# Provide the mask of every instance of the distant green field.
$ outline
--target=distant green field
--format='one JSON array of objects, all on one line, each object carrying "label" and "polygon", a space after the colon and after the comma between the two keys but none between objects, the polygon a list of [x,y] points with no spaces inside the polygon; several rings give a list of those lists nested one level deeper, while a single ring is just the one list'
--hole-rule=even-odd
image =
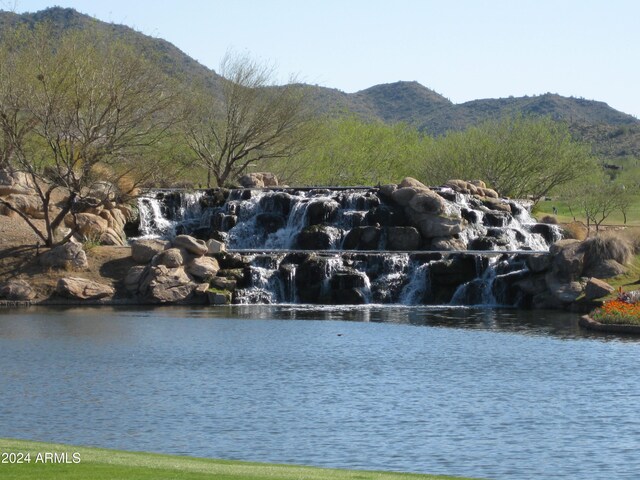
[{"label": "distant green field", "polygon": [[[213,478],[223,480],[408,480],[439,480],[451,479],[455,477],[384,472],[328,469],[308,467],[207,459],[144,453],[129,452],[9,439],[0,439],[0,476],[1,480],[26,479],[49,480],[201,480]],[[45,453],[58,454],[58,459],[70,463],[43,463],[47,458]],[[29,463],[14,463],[20,458],[29,453]]]},{"label": "distant green field", "polygon": [[[557,208],[558,212],[555,216],[559,223],[568,223],[574,221],[574,217],[571,212],[568,206],[568,202],[559,200],[552,200],[550,201],[541,201],[535,206],[534,215],[538,219],[546,215],[553,215],[553,207]],[[640,226],[640,195],[630,207],[627,213],[627,226]],[[604,220],[604,225],[623,225],[624,219],[621,212],[616,211]],[[586,220],[580,211],[574,209],[573,213],[576,221],[580,221],[586,224]]]}]

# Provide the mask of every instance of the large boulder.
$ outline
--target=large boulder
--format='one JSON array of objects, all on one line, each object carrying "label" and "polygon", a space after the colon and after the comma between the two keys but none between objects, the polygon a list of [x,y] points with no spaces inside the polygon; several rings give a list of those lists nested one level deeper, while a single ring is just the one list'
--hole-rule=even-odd
[{"label": "large boulder", "polygon": [[200,256],[207,254],[208,248],[205,242],[188,235],[179,235],[174,238],[172,243],[174,247],[183,248],[189,252],[195,255]]},{"label": "large boulder", "polygon": [[268,172],[256,172],[247,174],[239,178],[238,181],[244,188],[258,188],[273,187],[278,186],[278,180],[276,176],[272,173]]},{"label": "large boulder", "polygon": [[140,285],[142,276],[145,271],[147,267],[140,265],[131,267],[128,271],[124,279],[124,285],[127,292],[132,293],[137,293]]},{"label": "large boulder", "polygon": [[349,231],[343,242],[343,248],[349,250],[357,249],[362,250],[377,250],[381,234],[381,230],[379,227],[367,226],[355,227]]},{"label": "large boulder", "polygon": [[122,231],[117,231],[109,227],[105,232],[100,235],[99,240],[100,244],[103,245],[122,246],[126,246],[126,237]]},{"label": "large boulder", "polygon": [[611,278],[626,273],[627,269],[628,268],[612,259],[608,259],[592,263],[588,267],[584,269],[583,275],[587,277],[593,277],[601,279],[606,278]]},{"label": "large boulder", "polygon": [[556,273],[550,272],[546,274],[545,279],[549,292],[559,301],[565,304],[573,303],[584,291],[584,286],[581,282],[573,280],[567,280],[566,277],[559,277]]},{"label": "large boulder", "polygon": [[335,200],[317,200],[309,203],[306,210],[306,220],[308,225],[315,225],[329,223],[334,220],[340,207],[340,206]]},{"label": "large boulder", "polygon": [[30,195],[34,193],[33,186],[33,182],[27,174],[20,172],[13,172],[7,169],[0,169],[0,196],[7,196],[13,194],[17,194]]},{"label": "large boulder", "polygon": [[159,265],[163,265],[169,268],[176,268],[181,266],[185,264],[185,257],[189,255],[186,251],[179,248],[170,248],[157,254],[152,260],[152,265],[156,266]]},{"label": "large boulder", "polygon": [[226,251],[226,248],[225,243],[214,239],[210,239],[206,241],[207,249],[208,249],[207,254],[212,255],[210,254],[215,254]]},{"label": "large boulder", "polygon": [[201,257],[198,257],[194,259],[187,265],[186,270],[188,274],[201,281],[208,281],[216,276],[216,275],[220,269],[219,265],[216,259],[208,256]]},{"label": "large boulder", "polygon": [[552,269],[555,274],[560,280],[569,281],[573,281],[582,276],[585,261],[584,254],[580,247],[582,242],[575,240],[562,240],[551,245],[550,249],[550,253],[553,257]]},{"label": "large boulder", "polygon": [[131,255],[134,261],[141,264],[149,263],[153,257],[166,249],[171,245],[169,241],[157,239],[140,239],[131,243]]},{"label": "large boulder", "polygon": [[434,192],[428,189],[422,189],[417,191],[415,195],[413,195],[406,207],[419,214],[424,213],[438,215],[444,212],[445,207],[445,203],[441,196]]},{"label": "large boulder", "polygon": [[55,247],[39,256],[39,263],[46,268],[59,268],[69,270],[83,270],[89,267],[86,254],[81,244],[73,242],[67,242],[65,244]]},{"label": "large boulder", "polygon": [[392,200],[399,205],[404,207],[407,206],[420,189],[412,187],[402,187],[393,191],[391,195]]},{"label": "large boulder", "polygon": [[584,289],[585,298],[588,300],[592,300],[596,299],[601,298],[611,293],[615,290],[612,286],[605,282],[597,278],[590,278],[587,282]]},{"label": "large boulder", "polygon": [[405,227],[398,226],[394,227],[387,227],[385,231],[386,233],[386,247],[388,250],[403,251],[413,251],[419,249],[422,241],[420,234],[416,228],[412,227]]},{"label": "large boulder", "polygon": [[33,300],[36,296],[36,292],[26,280],[13,279],[6,282],[0,286],[0,298],[13,301],[28,301]]},{"label": "large boulder", "polygon": [[96,214],[82,212],[75,215],[75,223],[73,215],[67,215],[65,218],[65,225],[70,228],[77,226],[77,232],[85,238],[94,239],[99,239],[108,230],[109,226],[108,221]]},{"label": "large boulder", "polygon": [[461,232],[464,226],[464,222],[461,218],[457,218],[452,216],[448,217],[425,213],[416,213],[409,211],[409,216],[413,224],[418,230],[424,238],[429,239],[436,237],[446,237],[455,235]]},{"label": "large boulder", "polygon": [[325,225],[313,225],[304,229],[297,235],[295,243],[296,247],[295,248],[306,250],[325,250],[330,249],[341,236],[341,231],[337,228]]},{"label": "large boulder", "polygon": [[[29,217],[39,219],[44,219],[44,213],[42,203],[38,197],[30,195],[13,193],[4,198],[4,201],[11,205],[11,207]],[[0,206],[0,213],[10,216],[15,215],[15,214],[12,210],[5,206]]]},{"label": "large boulder", "polygon": [[82,300],[90,299],[93,300],[112,296],[115,292],[113,287],[89,280],[84,278],[74,277],[59,278],[56,288],[56,293],[62,296],[73,299]]},{"label": "large boulder", "polygon": [[182,267],[174,268],[169,268],[163,265],[157,266],[149,266],[141,276],[140,281],[139,292],[149,301],[155,303],[173,303],[182,301],[188,298],[193,292],[197,285],[191,280]]}]

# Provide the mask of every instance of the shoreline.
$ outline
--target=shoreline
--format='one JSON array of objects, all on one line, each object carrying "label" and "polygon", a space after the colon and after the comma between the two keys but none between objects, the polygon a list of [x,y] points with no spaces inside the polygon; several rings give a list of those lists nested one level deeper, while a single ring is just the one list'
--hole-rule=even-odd
[{"label": "shoreline", "polygon": [[[296,465],[228,460],[143,452],[136,452],[24,440],[0,438],[0,470],[15,479],[32,479],[44,480],[62,478],[72,480],[90,478],[94,480],[118,478],[172,478],[178,480],[192,480],[216,477],[232,480],[264,480],[276,478],[280,480],[344,480],[357,478],[364,480],[465,480],[464,477],[396,472],[338,469]],[[29,461],[25,460],[29,453]],[[2,462],[5,456],[7,461]]]}]

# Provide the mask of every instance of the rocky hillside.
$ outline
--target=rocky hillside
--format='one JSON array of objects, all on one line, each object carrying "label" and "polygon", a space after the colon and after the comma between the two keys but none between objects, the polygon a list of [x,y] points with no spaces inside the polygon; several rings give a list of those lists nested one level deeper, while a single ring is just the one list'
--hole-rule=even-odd
[{"label": "rocky hillside", "polygon": [[[548,93],[532,96],[476,100],[456,105],[442,95],[416,82],[398,82],[389,84],[377,85],[358,92],[349,94],[336,89],[308,85],[313,100],[320,110],[332,114],[350,112],[367,119],[375,119],[387,122],[407,122],[433,135],[439,135],[451,130],[463,129],[480,121],[520,112],[525,114],[546,115],[568,122],[577,138],[592,143],[594,151],[607,160],[630,156],[640,156],[640,121],[634,117],[609,107],[606,103]],[[216,72],[202,65],[165,40],[147,36],[125,26],[101,22],[74,10],[56,7],[38,12],[19,15],[8,12],[0,12],[0,39],[3,26],[21,23],[31,25],[45,21],[51,22],[60,30],[91,27],[116,32],[150,58],[155,58],[165,72],[185,82],[200,81],[215,90],[219,89],[220,77]]]}]

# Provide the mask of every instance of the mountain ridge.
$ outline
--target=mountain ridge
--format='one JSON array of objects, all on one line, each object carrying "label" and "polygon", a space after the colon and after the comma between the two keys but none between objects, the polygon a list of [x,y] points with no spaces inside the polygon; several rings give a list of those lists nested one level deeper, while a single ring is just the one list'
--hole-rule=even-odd
[{"label": "mountain ridge", "polygon": [[[630,115],[612,108],[604,102],[548,93],[532,96],[478,99],[456,104],[433,90],[415,81],[400,81],[391,83],[375,85],[353,93],[346,93],[338,89],[302,84],[309,92],[312,100],[322,113],[351,113],[367,120],[376,120],[388,123],[406,122],[429,134],[440,135],[452,130],[461,130],[482,121],[515,114],[536,115],[547,115],[557,120],[566,121],[577,138],[592,142],[595,152],[607,157],[640,156],[640,120]],[[90,25],[117,34],[147,55],[153,56],[164,72],[185,82],[199,81],[215,91],[219,91],[222,77],[213,70],[201,64],[166,40],[145,35],[128,26],[103,22],[70,8],[52,7],[38,12],[21,14],[0,11],[0,27],[21,23],[31,26],[44,21],[49,21],[60,31],[73,28],[86,28]]]}]

